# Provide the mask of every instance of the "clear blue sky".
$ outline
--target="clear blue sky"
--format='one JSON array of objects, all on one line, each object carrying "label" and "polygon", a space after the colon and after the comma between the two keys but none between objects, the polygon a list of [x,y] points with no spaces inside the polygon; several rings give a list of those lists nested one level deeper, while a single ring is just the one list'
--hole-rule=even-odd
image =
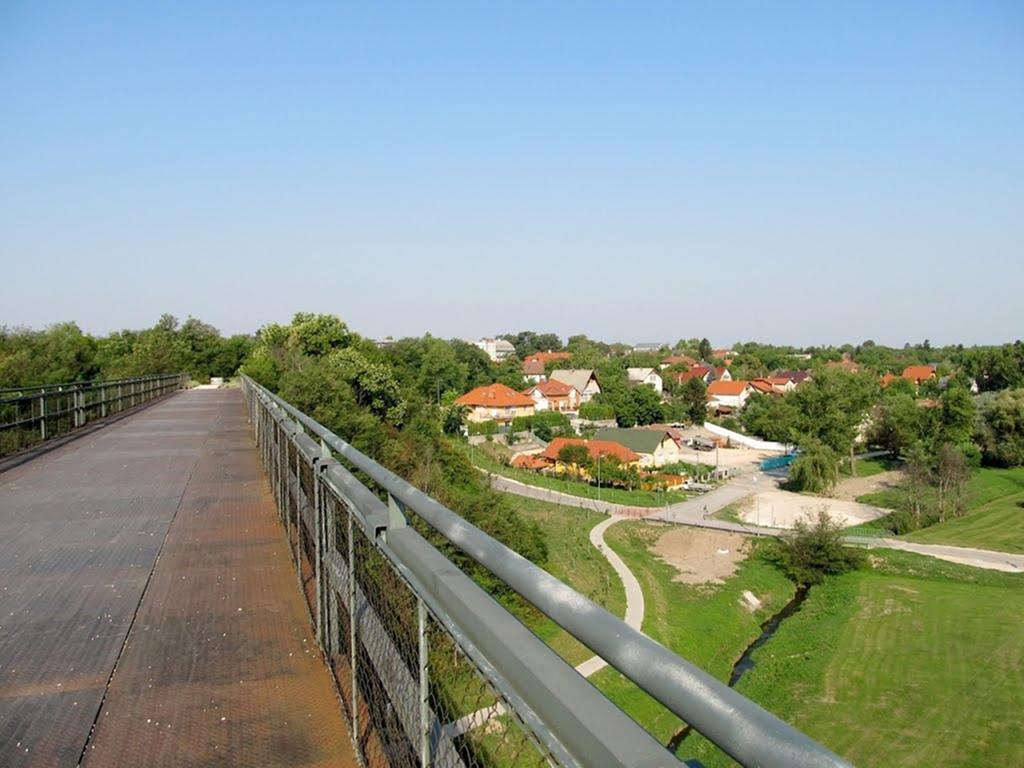
[{"label": "clear blue sky", "polygon": [[108,3],[5,0],[0,12],[0,324],[37,326],[68,319],[93,332],[152,325],[161,312],[199,316],[228,332],[251,330],[301,309],[335,312],[362,334],[474,336],[527,328],[626,341],[668,341],[697,335],[725,344],[742,338],[803,344],[852,341],[1000,342],[1024,336],[1024,4],[1015,1],[832,3],[550,2]]}]

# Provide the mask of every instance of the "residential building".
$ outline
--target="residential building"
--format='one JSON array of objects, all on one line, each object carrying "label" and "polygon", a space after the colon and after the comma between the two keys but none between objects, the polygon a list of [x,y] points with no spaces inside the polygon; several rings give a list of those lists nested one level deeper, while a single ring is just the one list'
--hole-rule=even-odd
[{"label": "residential building", "polygon": [[577,411],[581,402],[581,394],[574,386],[555,380],[550,380],[535,384],[522,392],[533,400],[537,412],[545,411],[568,412],[573,412]]},{"label": "residential building", "polygon": [[[556,437],[542,453],[527,457],[518,457],[513,460],[513,466],[536,470],[553,470],[558,473],[571,469],[560,460],[560,453],[566,445],[581,445],[586,447],[594,464],[613,456],[621,465],[635,465],[642,459],[639,455],[619,443],[594,439],[590,440],[575,438]],[[572,471],[579,472],[579,467],[571,467]]]},{"label": "residential building", "polygon": [[728,368],[723,366],[714,368],[714,380],[731,381],[733,378]]},{"label": "residential building", "polygon": [[660,394],[663,390],[663,380],[659,373],[653,368],[627,368],[627,380],[630,385],[645,384],[651,387]]},{"label": "residential building", "polygon": [[580,394],[582,403],[589,402],[595,395],[600,394],[601,389],[593,369],[556,369],[551,372],[549,379],[567,384],[575,388]]},{"label": "residential building", "polygon": [[554,352],[550,351],[544,352],[539,352],[529,355],[523,360],[522,367],[522,373],[527,380],[534,383],[538,383],[546,379],[546,366],[553,361],[566,360],[571,359],[571,354],[567,352]]},{"label": "residential building", "polygon": [[935,379],[937,375],[934,367],[930,365],[915,365],[913,366],[907,366],[903,371],[901,375],[904,379],[908,380],[918,386],[923,382],[928,380]]},{"label": "residential building", "polygon": [[491,385],[478,387],[456,399],[457,404],[465,406],[469,409],[468,420],[474,422],[496,421],[506,427],[514,418],[535,415],[535,404],[533,399],[501,383],[496,383]]},{"label": "residential building", "polygon": [[539,383],[546,380],[545,364],[539,360],[534,360],[528,359],[522,362],[522,373],[525,380],[535,383]]},{"label": "residential building", "polygon": [[662,343],[650,342],[642,342],[640,343],[636,343],[633,347],[633,351],[636,352],[657,353],[664,345]]},{"label": "residential building", "polygon": [[680,384],[684,384],[693,379],[699,379],[707,384],[714,380],[715,372],[710,366],[702,365],[694,365],[687,371],[676,374],[674,374],[676,381]]},{"label": "residential building", "polygon": [[793,382],[794,386],[799,386],[805,382],[812,379],[811,371],[801,370],[779,370],[774,373],[772,378],[784,378]]},{"label": "residential building", "polygon": [[858,364],[851,359],[850,354],[844,352],[840,361],[830,361],[825,364],[825,367],[829,369],[844,370],[850,373],[858,373],[860,369]]},{"label": "residential building", "polygon": [[614,427],[597,430],[594,440],[616,442],[639,455],[639,467],[660,467],[682,461],[683,457],[680,445],[668,430],[661,429],[627,428]]},{"label": "residential building", "polygon": [[707,386],[708,408],[720,413],[731,413],[742,409],[754,388],[750,386],[750,382],[742,380],[733,380],[731,381],[713,381]]},{"label": "residential building", "polygon": [[697,360],[687,355],[672,355],[663,359],[660,364],[660,368],[663,370],[675,365],[680,365],[693,366],[697,364]]},{"label": "residential building", "polygon": [[484,338],[472,343],[487,353],[490,359],[495,362],[500,362],[515,354],[515,349],[513,345],[505,339]]}]

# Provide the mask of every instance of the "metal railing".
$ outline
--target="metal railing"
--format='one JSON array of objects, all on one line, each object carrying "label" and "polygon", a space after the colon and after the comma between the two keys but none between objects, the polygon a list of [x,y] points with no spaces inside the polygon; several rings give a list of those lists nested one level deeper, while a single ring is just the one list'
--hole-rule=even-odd
[{"label": "metal railing", "polygon": [[413,515],[489,571],[663,705],[745,766],[838,768],[849,764],[720,682],[620,620],[365,456],[329,430],[244,375],[242,385],[257,441],[316,628],[317,637],[339,685],[359,758],[367,766],[681,766],[664,746],[602,694],[415,529]]},{"label": "metal railing", "polygon": [[189,378],[186,374],[176,373],[102,381],[88,381],[14,388],[0,389],[0,458],[69,433],[84,426],[88,423],[129,409],[181,388]]}]

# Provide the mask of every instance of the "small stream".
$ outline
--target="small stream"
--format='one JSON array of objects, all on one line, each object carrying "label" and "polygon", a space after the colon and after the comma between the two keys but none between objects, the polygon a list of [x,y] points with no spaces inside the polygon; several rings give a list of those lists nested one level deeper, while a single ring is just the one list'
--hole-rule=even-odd
[{"label": "small stream", "polygon": [[[798,611],[809,594],[809,586],[799,586],[793,598],[777,613],[761,624],[761,633],[744,651],[733,667],[728,683],[729,687],[734,687],[744,674],[754,667],[753,653],[765,644],[776,632],[783,621]],[[667,748],[674,753],[693,729],[690,725],[685,725],[668,741]]]}]

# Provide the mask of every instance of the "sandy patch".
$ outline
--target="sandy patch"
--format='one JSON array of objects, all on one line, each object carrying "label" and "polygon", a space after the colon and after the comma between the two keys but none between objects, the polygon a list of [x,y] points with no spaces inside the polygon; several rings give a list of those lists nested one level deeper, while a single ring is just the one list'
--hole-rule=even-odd
[{"label": "sandy patch", "polygon": [[872,506],[851,501],[832,498],[808,496],[781,490],[767,490],[759,493],[748,499],[738,514],[744,522],[759,526],[790,529],[802,517],[814,517],[819,509],[825,508],[833,519],[837,521],[844,527],[849,527],[887,515],[887,510]]},{"label": "sandy patch", "polygon": [[677,570],[677,576],[672,580],[688,584],[721,583],[736,570],[737,566],[746,556],[746,541],[744,536],[737,533],[680,527],[673,527],[660,536],[650,551]]},{"label": "sandy patch", "polygon": [[845,478],[836,485],[833,495],[841,500],[855,501],[857,497],[882,490],[899,486],[904,480],[904,473],[900,470],[891,470],[867,477],[855,477]]}]

